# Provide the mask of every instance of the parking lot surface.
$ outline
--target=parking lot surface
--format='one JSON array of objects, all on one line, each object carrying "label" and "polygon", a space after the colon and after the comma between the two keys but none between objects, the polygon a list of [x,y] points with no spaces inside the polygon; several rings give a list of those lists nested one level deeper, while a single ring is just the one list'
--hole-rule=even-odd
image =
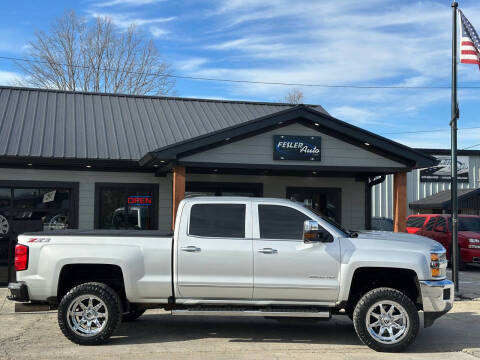
[{"label": "parking lot surface", "polygon": [[[311,323],[303,321],[277,321],[258,318],[191,317],[174,317],[160,310],[150,310],[135,322],[122,324],[108,344],[94,347],[78,346],[68,341],[59,330],[56,319],[56,312],[33,313],[13,313],[13,303],[4,300],[6,289],[0,290],[0,359],[88,359],[92,358],[105,359],[282,359],[393,359],[392,355],[373,352],[358,340],[351,322],[346,316],[336,316],[330,321]],[[456,302],[452,311],[440,319],[430,328],[422,329],[414,345],[405,353],[394,355],[396,359],[480,359],[480,301],[465,300]],[[480,267],[461,273],[461,290],[480,299]]]}]

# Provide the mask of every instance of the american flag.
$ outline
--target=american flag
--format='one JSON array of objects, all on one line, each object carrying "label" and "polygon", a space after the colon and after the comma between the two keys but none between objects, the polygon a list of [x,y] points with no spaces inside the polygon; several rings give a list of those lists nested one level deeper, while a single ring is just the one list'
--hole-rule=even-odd
[{"label": "american flag", "polygon": [[475,29],[472,25],[464,15],[460,9],[459,11],[461,19],[461,33],[460,62],[468,64],[476,64],[480,66],[480,39]]}]

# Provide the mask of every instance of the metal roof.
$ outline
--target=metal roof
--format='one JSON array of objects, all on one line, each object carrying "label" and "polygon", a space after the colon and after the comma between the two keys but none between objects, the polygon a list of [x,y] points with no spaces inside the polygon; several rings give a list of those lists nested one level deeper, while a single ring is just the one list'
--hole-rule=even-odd
[{"label": "metal roof", "polygon": [[[410,203],[409,206],[411,209],[432,208],[449,208],[451,205],[451,194],[450,190],[445,190],[447,191],[442,191],[435,194],[416,201]],[[473,197],[480,197],[480,189],[458,189],[457,191],[458,195],[459,207],[467,207],[465,206],[461,206],[461,203],[468,200]]]},{"label": "metal roof", "polygon": [[[437,161],[434,157],[358,127],[335,118],[324,112],[308,106],[300,104],[263,117],[219,130],[167,146],[148,153],[140,160],[141,166],[160,162],[165,164],[168,170],[169,166],[167,162],[171,160],[177,160],[184,155],[202,151],[207,148],[224,145],[226,140],[230,142],[246,136],[277,127],[281,127],[294,122],[299,122],[312,128],[313,131],[323,132],[351,143],[362,148],[368,148],[368,151],[374,152],[404,164],[411,168],[429,167],[435,165]],[[391,169],[386,169],[386,173],[391,173]],[[354,171],[354,166],[349,168]]]},{"label": "metal roof", "polygon": [[[0,157],[77,159],[118,160],[138,160],[148,152],[259,118],[294,107],[292,104],[214,100],[188,98],[126,95],[76,92],[12,87],[0,87]],[[307,105],[318,111],[327,114],[321,106]]]}]

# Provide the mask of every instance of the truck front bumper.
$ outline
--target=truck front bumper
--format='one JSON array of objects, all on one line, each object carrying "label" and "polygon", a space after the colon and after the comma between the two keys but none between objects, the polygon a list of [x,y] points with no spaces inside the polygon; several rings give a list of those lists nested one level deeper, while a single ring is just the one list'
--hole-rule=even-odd
[{"label": "truck front bumper", "polygon": [[434,280],[420,281],[420,288],[422,296],[423,309],[424,313],[424,327],[428,327],[432,325],[436,319],[448,312],[453,307],[454,295],[454,283],[446,279],[444,280]]},{"label": "truck front bumper", "polygon": [[9,300],[21,302],[27,302],[29,301],[28,288],[26,284],[22,282],[13,282],[8,284],[9,295],[7,297]]}]

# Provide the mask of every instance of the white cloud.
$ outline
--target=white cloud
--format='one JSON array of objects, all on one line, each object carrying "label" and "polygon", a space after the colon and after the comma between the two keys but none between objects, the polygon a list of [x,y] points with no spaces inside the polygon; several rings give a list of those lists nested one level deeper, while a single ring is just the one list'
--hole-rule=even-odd
[{"label": "white cloud", "polygon": [[159,27],[157,26],[151,26],[149,29],[149,30],[153,37],[157,38],[166,36],[166,35],[170,34],[170,31],[167,30]]},{"label": "white cloud", "polygon": [[102,17],[111,19],[112,23],[122,29],[126,29],[132,25],[139,26],[139,27],[156,24],[169,22],[175,20],[177,17],[161,17],[151,18],[143,17],[136,13],[128,13],[124,12],[120,13],[108,13],[93,11],[87,11],[91,16],[96,18],[98,17]]},{"label": "white cloud", "polygon": [[329,108],[329,113],[334,116],[343,120],[349,122],[356,124],[360,124],[375,123],[374,119],[378,117],[378,114],[375,114],[374,112],[364,108],[355,107],[351,106],[340,106],[330,109]]},{"label": "white cloud", "polygon": [[22,81],[24,80],[24,76],[20,74],[15,72],[5,71],[0,70],[0,84],[3,85],[17,85]]},{"label": "white cloud", "polygon": [[190,71],[198,69],[201,66],[207,63],[208,60],[205,58],[203,58],[194,57],[189,59],[177,61],[175,65],[179,70],[186,71]]}]

